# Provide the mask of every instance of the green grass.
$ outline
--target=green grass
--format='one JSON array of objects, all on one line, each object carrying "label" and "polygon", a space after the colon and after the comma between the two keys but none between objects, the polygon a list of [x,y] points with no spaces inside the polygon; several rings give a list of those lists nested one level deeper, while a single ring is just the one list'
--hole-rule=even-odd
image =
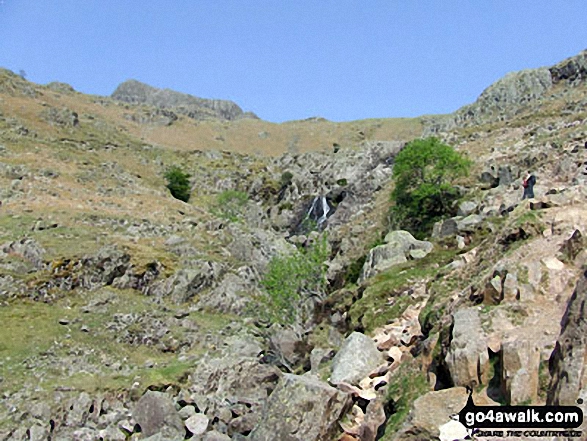
[{"label": "green grass", "polygon": [[403,424],[407,417],[415,400],[429,391],[429,387],[426,378],[417,365],[415,361],[413,360],[402,363],[392,376],[387,391],[387,400],[392,404],[393,413],[387,421],[385,429],[385,434],[382,440],[390,440]]},{"label": "green grass", "polygon": [[[134,345],[117,341],[115,332],[106,329],[114,313],[142,313],[155,311],[150,299],[132,290],[119,290],[106,288],[88,293],[69,292],[52,305],[27,301],[16,301],[0,308],[0,356],[0,375],[3,379],[2,388],[8,391],[21,390],[26,384],[38,386],[47,391],[60,387],[89,391],[129,389],[134,381],[139,381],[142,387],[179,384],[194,366],[194,362],[178,361],[176,353],[162,352],[157,346]],[[216,333],[235,320],[233,316],[201,313],[192,313],[189,318],[198,327],[198,334]],[[166,337],[180,340],[187,330],[181,326],[169,325],[170,334]],[[184,354],[195,359],[206,349],[197,342]],[[92,300],[102,300],[103,306],[94,309],[89,313],[84,313],[82,307]],[[85,371],[69,374],[69,363],[83,362]],[[103,366],[103,360],[119,363],[128,370],[119,371]],[[43,373],[41,378],[36,377],[31,369],[27,368],[28,360],[33,360],[39,367],[34,370]],[[167,317],[180,308],[171,305],[165,305]],[[68,319],[69,325],[59,325],[59,319]],[[154,367],[150,368],[145,366],[147,361],[153,361]],[[88,328],[90,332],[82,332],[82,324]]]},{"label": "green grass", "polygon": [[413,301],[412,297],[402,294],[417,282],[428,279],[436,274],[439,266],[445,265],[453,259],[459,250],[442,250],[438,249],[433,251],[423,259],[410,261],[392,268],[374,277],[363,293],[362,298],[355,302],[350,309],[349,314],[353,328],[363,327],[367,334],[378,327],[382,326],[399,317]]}]

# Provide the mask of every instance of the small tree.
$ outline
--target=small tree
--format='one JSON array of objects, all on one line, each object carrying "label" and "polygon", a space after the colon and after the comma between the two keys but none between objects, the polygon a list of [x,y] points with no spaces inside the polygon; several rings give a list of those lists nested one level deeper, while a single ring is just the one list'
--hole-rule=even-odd
[{"label": "small tree", "polygon": [[304,322],[309,316],[313,304],[312,299],[322,299],[325,293],[326,283],[326,271],[325,262],[328,258],[329,252],[327,237],[324,235],[311,246],[306,249],[298,250],[292,254],[273,257],[269,263],[267,271],[263,278],[261,283],[264,289],[264,294],[261,299],[265,307],[261,312],[270,320],[276,323],[287,324],[292,324],[296,322]]},{"label": "small tree", "polygon": [[167,187],[170,191],[173,197],[188,203],[190,196],[190,184],[189,179],[190,175],[184,172],[179,166],[173,166],[169,167],[164,176],[168,182]]},{"label": "small tree", "polygon": [[422,237],[429,233],[434,222],[447,215],[451,215],[454,209],[453,203],[459,195],[453,185],[453,181],[459,177],[467,175],[471,162],[451,147],[434,138],[413,140],[396,156],[393,171],[395,187],[391,195],[392,200],[395,204],[391,209],[391,221],[393,226],[408,229],[417,237]]}]

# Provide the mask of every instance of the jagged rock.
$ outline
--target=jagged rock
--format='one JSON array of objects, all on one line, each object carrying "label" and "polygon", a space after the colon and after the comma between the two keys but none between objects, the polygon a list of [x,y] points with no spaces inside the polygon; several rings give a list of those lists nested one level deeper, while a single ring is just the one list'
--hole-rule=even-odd
[{"label": "jagged rock", "polygon": [[210,287],[222,272],[221,266],[215,262],[197,261],[191,263],[191,268],[181,269],[167,279],[158,283],[154,284],[148,288],[147,295],[153,295],[157,297],[170,297],[175,303],[179,304],[187,302],[205,288]]},{"label": "jagged rock", "polygon": [[505,279],[503,283],[503,299],[507,302],[512,302],[518,299],[520,295],[520,290],[518,286],[518,280],[516,275],[512,273],[507,273]]},{"label": "jagged rock", "polygon": [[486,304],[495,305],[500,304],[504,297],[502,285],[502,280],[499,275],[495,275],[487,284],[484,289],[482,293],[483,301]]},{"label": "jagged rock", "polygon": [[270,338],[270,348],[281,358],[283,358],[289,366],[294,366],[301,358],[305,349],[304,341],[301,335],[293,330],[288,328],[280,328],[274,330]]},{"label": "jagged rock", "polygon": [[358,332],[353,332],[347,338],[338,352],[335,356],[332,363],[332,374],[330,380],[334,385],[343,382],[352,384],[356,384],[382,363],[382,356],[372,339]]},{"label": "jagged rock", "polygon": [[240,107],[231,101],[205,99],[196,97],[167,89],[158,89],[135,80],[128,80],[119,85],[112,95],[113,99],[135,104],[146,104],[162,108],[171,108],[176,112],[198,120],[212,118],[217,118],[227,120],[233,120],[244,117],[244,113]]},{"label": "jagged rock", "polygon": [[549,362],[551,377],[551,381],[548,392],[547,403],[551,405],[575,405],[578,397],[585,399],[587,392],[587,324],[585,306],[587,299],[587,271],[584,270],[568,303],[561,325],[561,332]]},{"label": "jagged rock", "polygon": [[66,425],[73,427],[78,427],[84,425],[88,418],[90,410],[93,406],[93,401],[91,397],[86,392],[82,392],[76,399],[72,400],[69,411],[66,418]]},{"label": "jagged rock", "polygon": [[306,441],[330,439],[337,429],[337,422],[350,406],[350,397],[325,383],[312,376],[299,376],[285,373],[278,386],[269,398],[258,425],[249,436],[251,441],[272,441],[277,439],[285,441]]},{"label": "jagged rock", "polygon": [[575,230],[569,238],[564,242],[559,251],[562,255],[561,259],[567,263],[572,263],[576,258],[579,254],[582,251],[586,248],[585,246],[586,242],[579,230]]},{"label": "jagged rock", "polygon": [[173,402],[165,393],[152,391],[147,391],[137,403],[132,413],[133,417],[140,426],[144,436],[149,437],[156,434],[162,436],[179,440],[183,439],[185,435],[185,430],[184,425],[179,415],[176,410]]},{"label": "jagged rock", "polygon": [[246,308],[251,298],[258,293],[258,289],[256,285],[257,279],[254,270],[249,267],[244,266],[237,269],[236,273],[230,273],[226,274],[217,286],[208,292],[201,295],[198,301],[197,305],[206,310],[211,310],[223,313],[229,313],[238,314],[243,312]]},{"label": "jagged rock", "polygon": [[428,254],[432,250],[433,246],[431,242],[416,240],[409,232],[400,230],[388,233],[384,240],[385,244],[371,249],[363,267],[361,275],[359,280],[362,281],[396,265],[407,262],[407,257],[417,258],[421,258]]},{"label": "jagged rock", "polygon": [[19,240],[3,244],[0,248],[1,253],[5,255],[14,255],[19,256],[28,261],[37,269],[41,269],[43,265],[43,255],[45,254],[45,250],[33,239],[28,238],[24,238]]},{"label": "jagged rock", "polygon": [[457,386],[469,386],[473,388],[482,384],[486,385],[489,365],[489,359],[485,334],[481,326],[481,322],[477,308],[468,308],[459,310],[453,315],[454,321],[451,344],[446,357],[446,362],[448,366],[453,383]]},{"label": "jagged rock", "polygon": [[229,347],[224,358],[202,359],[193,373],[190,377],[190,393],[201,398],[197,403],[199,408],[212,420],[227,412],[228,419],[225,423],[230,424],[235,406],[246,404],[246,409],[239,409],[241,416],[251,413],[257,415],[261,412],[263,404],[277,383],[281,373],[275,366],[260,363],[256,358],[234,355]]},{"label": "jagged rock", "polygon": [[502,362],[502,380],[508,404],[515,405],[521,404],[525,402],[535,402],[537,398],[539,381],[538,375],[540,360],[540,351],[535,342],[521,339],[514,336],[510,339],[502,342],[502,348],[501,352]]}]

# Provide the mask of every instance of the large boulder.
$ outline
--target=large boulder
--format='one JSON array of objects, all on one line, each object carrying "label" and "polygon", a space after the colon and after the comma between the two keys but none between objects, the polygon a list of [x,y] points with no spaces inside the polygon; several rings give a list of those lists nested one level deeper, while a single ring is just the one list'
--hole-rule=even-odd
[{"label": "large boulder", "polygon": [[477,308],[468,308],[457,311],[453,316],[454,322],[451,345],[447,354],[446,360],[453,382],[455,386],[469,386],[473,388],[482,384],[486,384],[487,380],[489,364],[489,359],[486,338],[485,334],[481,326],[481,322]]},{"label": "large boulder", "polygon": [[357,383],[365,377],[383,362],[382,356],[373,340],[365,335],[358,332],[353,332],[345,341],[333,360],[332,365],[332,374],[330,380],[333,384],[338,384],[343,382],[352,384]]},{"label": "large boulder", "polygon": [[538,393],[539,381],[540,347],[535,341],[530,341],[518,338],[514,336],[502,343],[502,383],[504,386],[507,402],[512,405],[516,405],[529,402],[536,402]]},{"label": "large boulder", "polygon": [[259,423],[250,435],[251,441],[271,441],[275,440],[288,441],[294,441],[331,440],[338,427],[337,422],[346,412],[351,403],[351,399],[349,395],[338,390],[312,376],[299,376],[291,374],[285,374],[277,387],[268,400]]},{"label": "large boulder", "polygon": [[398,230],[388,233],[384,240],[385,244],[376,247],[371,249],[363,267],[360,280],[364,280],[392,267],[405,262],[409,259],[415,259],[423,257],[432,251],[433,246],[431,242],[417,240],[407,231]]},{"label": "large boulder", "polygon": [[[444,426],[451,421],[451,416],[456,414],[464,408],[467,402],[468,394],[465,388],[461,387],[455,387],[453,388],[429,392],[415,400],[408,419],[400,431],[393,436],[392,441],[399,441],[434,440],[438,439]],[[476,405],[497,405],[486,397],[474,396],[474,401]]]},{"label": "large boulder", "polygon": [[149,437],[153,435],[158,435],[170,440],[181,440],[185,438],[185,430],[184,425],[177,411],[173,402],[165,393],[153,391],[147,391],[139,400],[132,413],[133,417],[140,426],[142,432],[145,437]]}]

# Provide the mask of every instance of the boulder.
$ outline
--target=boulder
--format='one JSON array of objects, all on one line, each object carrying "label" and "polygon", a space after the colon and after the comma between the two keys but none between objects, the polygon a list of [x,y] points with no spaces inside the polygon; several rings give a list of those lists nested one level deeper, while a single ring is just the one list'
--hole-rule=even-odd
[{"label": "boulder", "polygon": [[478,206],[476,202],[470,201],[464,201],[459,205],[457,214],[459,215],[457,216],[467,216],[474,213]]},{"label": "boulder", "polygon": [[540,350],[536,342],[521,339],[514,337],[503,342],[501,354],[502,360],[502,383],[504,387],[507,403],[513,405],[517,405],[530,402],[535,403],[538,395],[539,379]]},{"label": "boulder", "polygon": [[165,393],[148,390],[138,401],[131,415],[141,427],[141,431],[145,437],[149,437],[153,435],[158,435],[175,440],[180,440],[185,438],[185,428],[172,400]]},{"label": "boulder", "polygon": [[290,374],[284,374],[278,386],[268,399],[259,423],[249,437],[251,441],[271,441],[275,440],[288,441],[307,441],[332,439],[333,435],[338,429],[337,421],[344,415],[350,406],[351,400],[348,394],[343,393],[312,376],[301,376]]},{"label": "boulder", "polygon": [[432,238],[439,238],[456,235],[458,232],[457,219],[453,218],[448,218],[450,219],[443,220],[435,223],[433,227]]},{"label": "boulder", "polygon": [[483,218],[479,215],[475,214],[471,214],[466,217],[458,221],[457,222],[457,228],[459,232],[473,232],[479,228],[483,221]]},{"label": "boulder", "polygon": [[474,388],[482,384],[486,384],[487,380],[489,365],[489,359],[485,334],[481,326],[481,322],[477,308],[468,308],[459,310],[453,315],[454,321],[451,344],[445,359],[447,363],[451,377],[455,386],[469,386]]},{"label": "boulder", "polygon": [[359,381],[367,376],[383,362],[383,358],[376,345],[372,339],[358,332],[353,332],[344,342],[342,346],[334,358],[332,364],[332,374],[330,379],[331,383],[336,384],[343,382],[353,384],[357,384]]},{"label": "boulder", "polygon": [[185,421],[185,425],[189,432],[196,436],[201,435],[205,433],[208,427],[209,422],[209,418],[204,414],[198,413],[191,416]]},{"label": "boulder", "polygon": [[385,244],[371,249],[365,263],[359,280],[362,281],[396,265],[406,262],[410,258],[415,259],[422,258],[432,251],[433,246],[431,242],[417,240],[407,231],[398,230],[388,233],[384,240]]},{"label": "boulder", "polygon": [[[468,397],[468,393],[464,387],[453,387],[453,388],[429,392],[415,400],[408,418],[402,429],[390,439],[395,441],[434,440],[439,439],[441,432],[441,428],[451,421],[451,416],[456,414],[465,407]],[[474,401],[476,405],[495,405],[498,404],[485,397],[478,396],[474,396]],[[443,433],[448,428],[444,427]]]}]

